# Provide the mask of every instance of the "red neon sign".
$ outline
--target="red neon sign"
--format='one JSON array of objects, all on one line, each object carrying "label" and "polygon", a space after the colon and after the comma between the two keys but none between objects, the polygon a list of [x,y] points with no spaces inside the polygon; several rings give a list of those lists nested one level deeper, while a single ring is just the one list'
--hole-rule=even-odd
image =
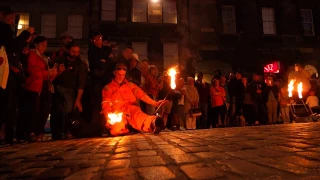
[{"label": "red neon sign", "polygon": [[273,62],[275,63],[267,64],[264,68],[264,73],[279,73],[280,71],[280,63],[278,62]]}]

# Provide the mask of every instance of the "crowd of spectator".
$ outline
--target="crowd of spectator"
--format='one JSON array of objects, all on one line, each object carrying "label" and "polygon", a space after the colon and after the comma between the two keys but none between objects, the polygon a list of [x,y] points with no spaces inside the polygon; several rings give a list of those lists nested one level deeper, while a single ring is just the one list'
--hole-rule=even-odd
[{"label": "crowd of spectator", "polygon": [[[115,53],[114,49],[111,45],[109,40],[104,38],[100,32],[96,31],[91,33],[88,55],[88,62],[80,57],[81,50],[80,45],[67,33],[61,34],[61,47],[49,57],[45,56],[48,40],[31,27],[21,33],[18,37],[14,37],[13,26],[16,13],[10,8],[1,8],[0,13],[0,46],[5,48],[9,64],[9,72],[6,87],[0,89],[0,137],[1,143],[8,144],[41,141],[45,133],[44,128],[50,113],[51,133],[53,139],[57,140],[70,138],[74,125],[74,119],[81,118],[85,126],[77,131],[88,131],[87,136],[100,136],[106,132],[105,123],[105,118],[101,113],[101,107],[102,91],[105,86],[112,81],[115,64],[121,63],[126,65],[126,79],[141,88],[152,100],[160,100],[165,99],[169,101],[158,109],[141,101],[136,102],[145,113],[150,115],[159,114],[163,119],[167,130],[190,130],[208,128],[247,125],[274,124],[281,122],[290,122],[290,118],[288,106],[290,103],[285,86],[281,87],[271,77],[266,83],[261,75],[254,74],[251,82],[238,71],[234,76],[232,72],[228,78],[217,71],[214,77],[210,83],[204,81],[203,73],[198,72],[195,81],[194,72],[186,73],[177,66],[176,89],[170,89],[170,77],[166,70],[160,75],[156,66],[147,59],[139,59],[139,55],[129,46],[125,47],[120,54]],[[313,106],[318,106],[317,98],[311,92],[311,98],[306,102]],[[104,45],[103,40],[109,42]]]}]

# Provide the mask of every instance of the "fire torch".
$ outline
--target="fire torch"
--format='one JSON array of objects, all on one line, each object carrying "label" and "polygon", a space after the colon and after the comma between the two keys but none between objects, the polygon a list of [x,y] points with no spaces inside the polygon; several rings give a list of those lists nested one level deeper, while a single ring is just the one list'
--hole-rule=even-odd
[{"label": "fire torch", "polygon": [[[176,78],[176,76],[177,72],[175,68],[170,68],[168,71],[168,75],[170,76],[171,82],[170,80],[170,85],[171,89],[170,90],[165,97],[164,100],[166,100],[168,96],[171,92],[173,90],[176,88],[176,82],[175,84]],[[157,113],[160,109],[162,107],[163,103],[161,104],[160,105],[156,110],[155,112],[157,115]]]}]

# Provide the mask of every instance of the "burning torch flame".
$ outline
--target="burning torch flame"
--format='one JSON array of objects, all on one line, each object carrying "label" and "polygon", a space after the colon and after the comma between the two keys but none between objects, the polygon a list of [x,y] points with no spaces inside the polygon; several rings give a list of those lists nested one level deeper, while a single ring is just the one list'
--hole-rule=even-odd
[{"label": "burning torch flame", "polygon": [[175,89],[176,87],[176,82],[175,84],[176,77],[175,76],[177,73],[175,69],[174,68],[170,68],[172,69],[169,69],[168,74],[171,78],[171,82],[170,87],[171,85],[171,89]]},{"label": "burning torch flame", "polygon": [[108,113],[109,122],[111,125],[116,124],[114,123],[121,122],[122,121],[122,117],[123,113],[110,113],[109,115]]},{"label": "burning torch flame", "polygon": [[303,85],[301,81],[298,85],[298,95],[301,100],[303,96],[302,97]]},{"label": "burning torch flame", "polygon": [[288,90],[289,94],[287,95],[290,97],[292,97],[292,92],[294,89],[294,79],[293,81],[292,79],[288,85]]}]

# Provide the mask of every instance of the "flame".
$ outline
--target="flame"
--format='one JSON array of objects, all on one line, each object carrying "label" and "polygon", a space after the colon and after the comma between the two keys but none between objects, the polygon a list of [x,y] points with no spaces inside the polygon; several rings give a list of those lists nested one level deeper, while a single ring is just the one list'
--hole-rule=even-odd
[{"label": "flame", "polygon": [[289,92],[288,96],[291,97],[292,97],[292,92],[294,89],[294,80],[291,80],[289,84],[288,85],[288,94]]},{"label": "flame", "polygon": [[301,81],[300,84],[299,82],[297,89],[298,87],[298,95],[301,100],[303,96],[302,97],[303,85]]},{"label": "flame", "polygon": [[171,89],[175,89],[176,87],[176,82],[175,84],[176,79],[175,75],[177,74],[176,70],[174,68],[170,68],[168,71],[168,74],[171,78],[171,84],[170,82]]},{"label": "flame", "polygon": [[111,125],[112,125],[118,122],[121,122],[122,121],[122,117],[123,113],[110,113],[108,114],[109,122]]}]

